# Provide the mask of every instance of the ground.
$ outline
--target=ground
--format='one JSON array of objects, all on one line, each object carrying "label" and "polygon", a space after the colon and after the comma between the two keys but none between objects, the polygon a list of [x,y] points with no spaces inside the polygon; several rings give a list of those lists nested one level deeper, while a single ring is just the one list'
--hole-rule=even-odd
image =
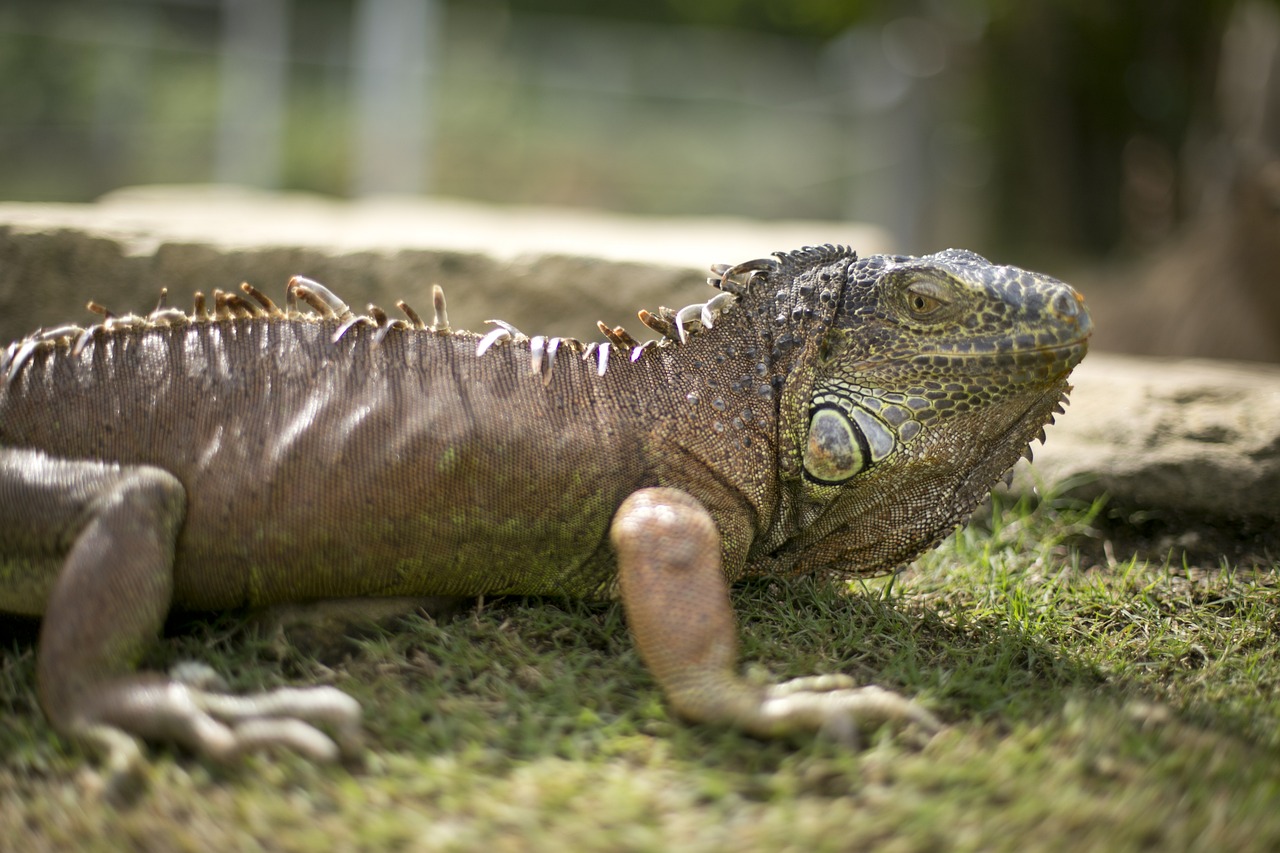
[{"label": "ground", "polygon": [[153,664],[204,658],[245,691],[287,683],[334,683],[365,703],[371,750],[364,768],[314,767],[292,756],[254,756],[238,767],[218,768],[165,748],[155,749],[151,787],[131,808],[117,809],[98,798],[83,755],[57,738],[37,711],[32,687],[34,631],[11,625],[0,649],[0,834],[16,849],[256,849],[741,849],[1273,849],[1280,844],[1280,565],[1130,561],[1118,550],[1103,508],[1050,499],[1036,507],[1002,503],[900,576],[866,584],[761,580],[736,590],[746,662],[761,679],[837,670],[917,697],[949,725],[924,748],[886,733],[872,735],[859,751],[815,739],[770,744],[721,729],[675,722],[625,633],[620,606],[517,599],[489,601],[453,617],[409,619],[399,631],[358,640],[329,665],[233,616],[177,624]]}]

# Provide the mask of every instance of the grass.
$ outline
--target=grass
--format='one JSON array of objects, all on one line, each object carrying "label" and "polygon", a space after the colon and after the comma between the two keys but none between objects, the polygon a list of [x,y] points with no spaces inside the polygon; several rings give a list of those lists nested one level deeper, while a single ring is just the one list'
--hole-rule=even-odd
[{"label": "grass", "polygon": [[874,847],[895,850],[1268,850],[1280,846],[1280,571],[1275,564],[1231,567],[1118,559],[1104,546],[1099,507],[1049,503],[1001,505],[896,578],[849,585],[805,580],[752,582],[736,592],[749,675],[779,677],[838,671],[917,697],[949,725],[923,749],[883,731],[855,752],[815,738],[767,744],[715,727],[674,722],[633,650],[618,606],[523,600],[492,602],[449,619],[411,618],[400,630],[357,641],[330,667],[285,641],[248,632],[236,618],[197,624],[161,644],[155,666],[195,657],[213,664],[241,691],[292,683],[334,682],[366,706],[369,753],[364,768],[314,767],[292,755],[254,756],[234,768],[217,767],[164,747],[151,748],[150,789],[130,808],[115,809],[96,795],[91,761],[52,734],[34,704],[32,633],[17,630],[0,654],[0,834],[9,849],[369,849],[838,850]]}]

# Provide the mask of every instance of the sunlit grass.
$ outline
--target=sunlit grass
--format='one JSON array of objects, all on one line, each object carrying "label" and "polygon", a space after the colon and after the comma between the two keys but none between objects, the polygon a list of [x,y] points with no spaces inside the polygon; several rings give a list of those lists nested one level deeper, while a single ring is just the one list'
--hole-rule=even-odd
[{"label": "sunlit grass", "polygon": [[917,698],[948,724],[923,750],[884,731],[854,752],[817,739],[767,744],[722,729],[674,722],[632,647],[619,607],[548,601],[501,600],[448,619],[411,618],[400,629],[356,642],[331,670],[288,642],[246,635],[234,619],[205,624],[163,643],[156,665],[194,657],[211,662],[241,691],[327,679],[365,704],[370,752],[364,769],[316,768],[292,756],[255,756],[236,768],[218,768],[163,747],[154,749],[151,788],[134,807],[118,812],[96,798],[86,757],[51,734],[34,703],[32,638],[18,636],[0,656],[0,833],[13,849],[156,847],[611,849],[847,849],[881,844],[898,849],[1268,849],[1280,844],[1280,642],[1280,574],[1275,566],[1239,568],[1134,561],[1100,548],[1099,506],[1052,500],[1036,505],[1002,503],[899,577],[861,583],[762,580],[736,591],[747,671],[758,678],[841,671]]}]

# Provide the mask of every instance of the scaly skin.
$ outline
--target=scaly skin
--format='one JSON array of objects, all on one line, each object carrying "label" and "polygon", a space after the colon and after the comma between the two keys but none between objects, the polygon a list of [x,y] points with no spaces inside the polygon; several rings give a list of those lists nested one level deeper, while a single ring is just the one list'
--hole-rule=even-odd
[{"label": "scaly skin", "polygon": [[485,336],[449,330],[438,290],[435,323],[392,321],[379,308],[359,317],[319,285],[295,278],[284,311],[250,287],[187,313],[172,309],[41,332],[10,346],[0,370],[0,610],[43,616],[37,660],[40,701],[57,730],[103,748],[113,773],[134,774],[142,763],[137,738],[170,739],[220,759],[260,746],[286,745],[323,761],[358,749],[359,708],[330,687],[238,697],[135,667],[171,608],[212,609],[328,600],[502,594],[621,595],[640,653],[678,712],[690,719],[727,722],[763,736],[816,728],[842,735],[886,721],[935,729],[931,714],[892,694],[833,675],[760,689],[739,678],[729,583],[752,572],[886,574],[961,523],[1059,409],[1092,327],[1081,299],[1060,282],[954,251],[924,257],[857,257],[846,249],[822,246],[715,271],[720,294],[703,306],[640,315],[664,339],[641,348],[624,330],[604,328],[607,344],[525,337],[504,324]]}]

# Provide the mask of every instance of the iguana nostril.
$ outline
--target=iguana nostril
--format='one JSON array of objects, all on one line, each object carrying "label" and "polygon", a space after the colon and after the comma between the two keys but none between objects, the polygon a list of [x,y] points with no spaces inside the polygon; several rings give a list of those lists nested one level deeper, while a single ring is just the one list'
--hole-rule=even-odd
[{"label": "iguana nostril", "polygon": [[1080,312],[1080,299],[1074,291],[1068,290],[1062,290],[1052,298],[1050,305],[1052,312],[1061,319],[1068,320],[1076,318]]}]

